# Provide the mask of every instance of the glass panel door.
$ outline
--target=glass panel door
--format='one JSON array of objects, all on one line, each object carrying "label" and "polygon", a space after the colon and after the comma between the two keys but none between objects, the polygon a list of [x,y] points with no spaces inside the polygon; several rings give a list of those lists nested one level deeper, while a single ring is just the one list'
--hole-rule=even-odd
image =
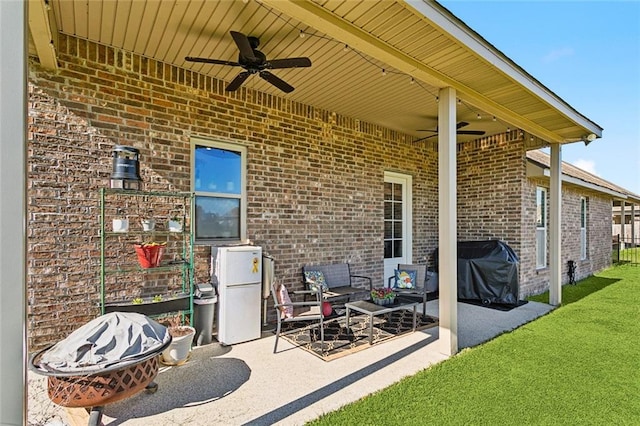
[{"label": "glass panel door", "polygon": [[411,263],[411,250],[412,238],[411,215],[411,176],[388,172],[385,173],[384,192],[384,260],[385,286],[389,277],[393,275],[394,271],[399,263]]}]

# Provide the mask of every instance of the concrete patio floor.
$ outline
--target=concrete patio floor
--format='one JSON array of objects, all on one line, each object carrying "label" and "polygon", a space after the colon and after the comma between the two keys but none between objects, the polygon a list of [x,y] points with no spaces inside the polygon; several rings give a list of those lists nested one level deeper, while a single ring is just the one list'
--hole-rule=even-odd
[{"label": "concrete patio floor", "polygon": [[[216,343],[194,348],[188,362],[178,367],[162,367],[155,381],[159,387],[155,395],[142,392],[132,397],[105,407],[102,420],[104,425],[273,425],[299,425],[381,389],[447,358],[439,351],[438,326],[375,345],[368,349],[327,362],[291,345],[286,340],[280,339],[277,355],[273,353],[274,336],[272,332],[263,332],[263,338],[249,342],[225,347]],[[549,312],[553,307],[542,303],[531,302],[507,312],[462,303],[458,304],[458,337],[460,349],[476,346]],[[46,378],[29,372],[29,425],[86,425],[88,417],[85,409],[63,409],[50,402],[46,395]],[[438,300],[427,303],[427,314],[438,316]]]}]

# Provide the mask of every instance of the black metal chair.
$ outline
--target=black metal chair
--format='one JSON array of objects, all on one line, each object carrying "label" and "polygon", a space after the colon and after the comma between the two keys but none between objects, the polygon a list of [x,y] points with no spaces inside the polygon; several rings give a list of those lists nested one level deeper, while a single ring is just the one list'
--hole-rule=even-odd
[{"label": "black metal chair", "polygon": [[427,294],[436,292],[438,290],[437,275],[433,272],[427,270],[427,265],[409,264],[399,264],[396,270],[412,271],[416,272],[415,288],[400,288],[395,285],[396,276],[388,277],[388,287],[393,289],[396,294],[404,296],[415,297],[421,298],[423,303],[423,314],[426,314],[426,310]]}]

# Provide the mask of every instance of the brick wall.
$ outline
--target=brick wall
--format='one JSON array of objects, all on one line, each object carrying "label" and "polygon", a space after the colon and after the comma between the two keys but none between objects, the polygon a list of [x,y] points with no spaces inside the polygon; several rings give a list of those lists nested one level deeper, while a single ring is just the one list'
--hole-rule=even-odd
[{"label": "brick wall", "polygon": [[[548,187],[549,184],[531,179],[525,179],[522,201],[523,207],[523,213],[521,233],[523,242],[521,259],[520,272],[521,282],[526,283],[521,290],[522,295],[537,294],[546,291],[549,287],[549,274],[548,269],[536,269],[536,262],[536,190],[537,186]],[[549,244],[548,239],[549,233],[547,231],[547,248]]]},{"label": "brick wall", "polygon": [[497,239],[504,241],[519,254],[521,241],[520,228],[522,213],[521,197],[525,170],[523,140],[512,134],[493,137],[458,145],[458,203],[457,207],[458,221],[458,240],[463,241]]},{"label": "brick wall", "polygon": [[520,294],[527,293],[528,281],[524,278],[527,274],[532,253],[535,262],[535,251],[530,251],[531,237],[522,235],[522,227],[530,213],[524,209],[523,200],[526,169],[524,153],[524,143],[518,132],[514,132],[458,145],[458,237],[459,241],[490,240],[497,239],[503,241],[511,247],[520,258],[519,272],[520,276]]},{"label": "brick wall", "polygon": [[[248,147],[248,237],[276,259],[276,277],[292,288],[301,287],[301,265],[313,262],[351,262],[354,272],[371,276],[375,282],[383,283],[383,178],[385,169],[413,175],[415,258],[422,259],[435,248],[437,219],[437,154],[432,144],[409,144],[410,137],[388,129],[245,88],[233,93],[224,93],[224,82],[124,52],[62,35],[59,44],[60,71],[54,75],[31,62],[29,70],[28,283],[29,305],[28,322],[30,350],[55,342],[99,313],[99,214],[98,189],[108,186],[113,145],[120,144],[139,148],[141,156],[141,173],[146,190],[189,191],[190,137],[226,141]],[[209,248],[197,246],[196,279],[206,280]]]},{"label": "brick wall", "polygon": [[[610,239],[612,200],[599,193],[563,183],[561,218],[562,222],[561,237],[561,280],[563,284],[568,283],[568,260],[576,261],[575,279],[579,280],[589,276],[611,265],[611,243]],[[524,212],[522,230],[524,244],[528,246],[526,252],[531,254],[521,259],[521,279],[525,284],[524,295],[541,293],[549,288],[550,274],[549,267],[536,270],[535,247],[535,238],[527,239],[527,235],[535,235],[536,187],[540,186],[548,189],[549,185],[548,180],[528,179],[525,188],[526,192],[523,197]],[[587,256],[586,260],[580,260],[580,214],[581,210],[580,201],[581,197],[587,197]],[[549,232],[547,232],[547,266],[549,247]],[[549,189],[546,196],[550,196]]]}]

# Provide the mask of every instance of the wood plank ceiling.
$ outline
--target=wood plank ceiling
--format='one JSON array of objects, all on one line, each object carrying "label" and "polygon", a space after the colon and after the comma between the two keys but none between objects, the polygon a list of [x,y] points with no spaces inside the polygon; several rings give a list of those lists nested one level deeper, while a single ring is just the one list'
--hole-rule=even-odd
[{"label": "wood plank ceiling", "polygon": [[[293,57],[309,57],[313,64],[311,68],[273,70],[274,74],[295,87],[293,92],[286,95],[254,74],[244,83],[245,87],[288,97],[294,100],[397,130],[418,138],[431,135],[418,129],[436,129],[438,88],[455,82],[461,102],[458,107],[458,120],[470,123],[465,129],[486,131],[487,135],[505,132],[507,127],[520,128],[548,141],[565,142],[575,139],[599,127],[582,116],[587,125],[575,119],[581,115],[567,105],[568,114],[559,112],[548,100],[555,101],[551,92],[542,87],[547,98],[527,89],[437,25],[410,4],[394,0],[322,0],[293,3],[280,0],[215,1],[207,0],[49,0],[58,31],[133,52],[230,82],[242,69],[228,66],[186,62],[185,55],[236,61],[239,53],[228,31],[237,31],[260,38],[260,50],[270,59]],[[384,63],[370,48],[372,40],[395,64]],[[491,46],[451,14],[449,19],[486,45]],[[474,138],[460,135],[460,141]],[[291,7],[289,15],[282,12]],[[437,5],[447,17],[446,10]],[[289,16],[298,14],[299,20]],[[537,85],[535,80],[520,70]]]}]

